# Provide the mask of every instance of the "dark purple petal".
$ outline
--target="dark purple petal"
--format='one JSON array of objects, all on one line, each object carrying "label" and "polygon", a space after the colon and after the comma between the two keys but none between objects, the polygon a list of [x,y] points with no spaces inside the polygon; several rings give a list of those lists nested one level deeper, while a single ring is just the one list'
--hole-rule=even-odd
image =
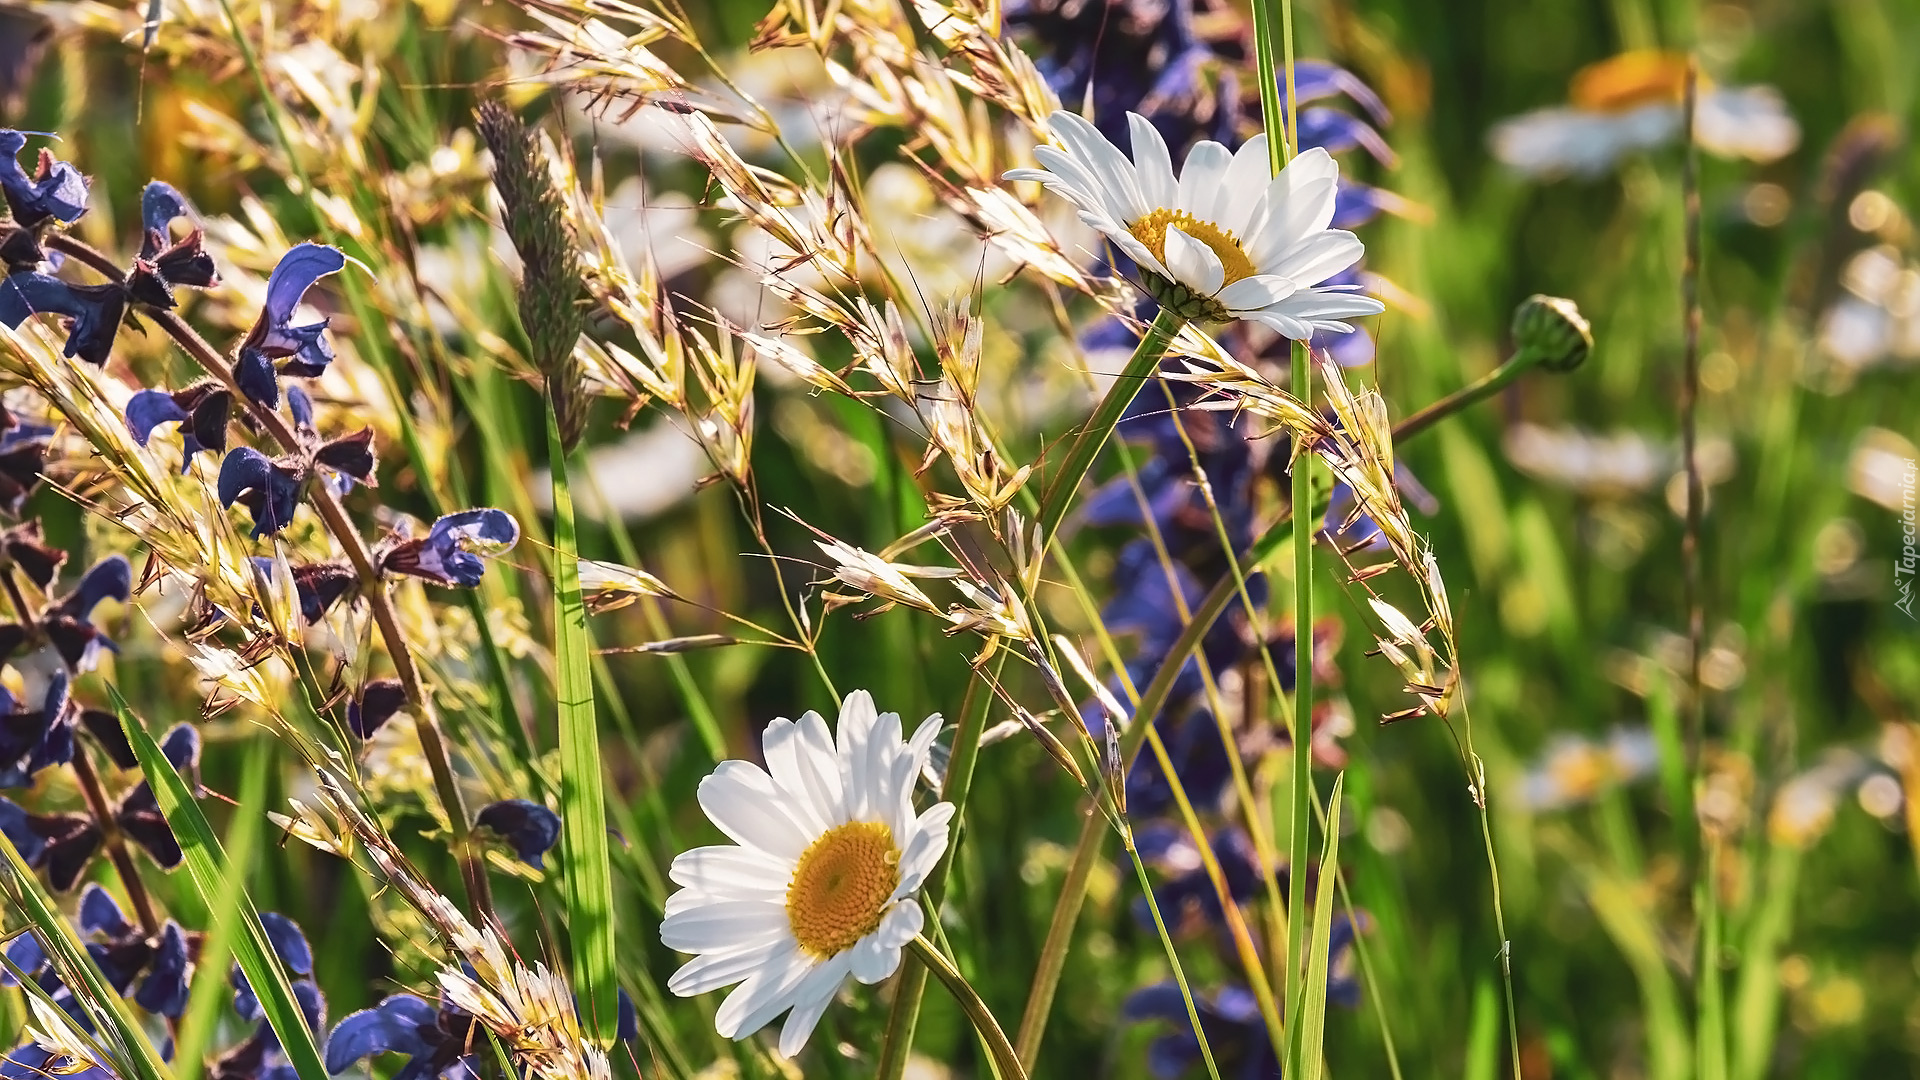
[{"label": "dark purple petal", "polygon": [[189,420],[191,414],[176,402],[173,394],[158,390],[144,390],[134,394],[129,400],[125,411],[129,430],[138,444],[146,446],[155,427],[167,423],[181,423]]},{"label": "dark purple petal", "polygon": [[232,407],[232,392],[224,388],[215,387],[207,390],[191,408],[190,445],[186,452],[187,457],[201,449],[210,450],[222,455],[227,449],[227,429]]},{"label": "dark purple petal", "polygon": [[351,568],[339,563],[319,563],[294,566],[292,570],[304,620],[310,624],[318,623],[338,600],[357,585],[359,579]]},{"label": "dark purple petal", "polygon": [[49,886],[56,892],[70,891],[78,882],[79,876],[101,843],[102,835],[96,823],[89,816],[76,814],[56,814],[30,818],[30,825],[45,841],[40,864],[47,870]]},{"label": "dark purple petal", "polygon": [[133,927],[128,923],[122,910],[109,892],[103,887],[95,883],[87,886],[82,895],[79,911],[78,927],[83,934],[102,934],[110,938],[122,938],[133,934]]},{"label": "dark purple petal", "polygon": [[[183,196],[171,186],[157,180],[150,182],[142,193],[142,216],[144,228],[149,237],[157,233],[163,240],[168,238],[171,222],[180,217],[192,217],[192,211]],[[158,248],[143,246],[142,255],[150,259],[157,252]]]},{"label": "dark purple petal", "polygon": [[313,957],[307,940],[298,925],[284,915],[270,911],[260,913],[262,926],[279,957],[290,971],[297,975],[310,975],[313,970]]},{"label": "dark purple petal", "polygon": [[36,175],[30,176],[20,167],[17,157],[26,144],[24,133],[9,129],[0,129],[0,190],[17,224],[30,228],[50,218],[70,225],[86,211],[88,181],[74,166],[56,159],[44,147],[40,153]]},{"label": "dark purple petal", "polygon": [[304,389],[296,385],[288,389],[288,407],[297,428],[312,430],[315,426],[313,404],[311,398]]},{"label": "dark purple petal", "polygon": [[49,275],[21,270],[0,281],[0,322],[14,329],[32,314],[52,314],[66,316],[72,320],[63,354],[102,366],[110,353],[125,308],[126,294],[119,287],[111,285],[76,286]]},{"label": "dark purple petal", "polygon": [[350,728],[362,739],[369,739],[406,704],[405,690],[397,679],[376,679],[365,684],[357,700],[350,703],[348,716]]},{"label": "dark purple petal", "polygon": [[290,522],[298,503],[299,478],[259,452],[247,447],[239,447],[230,451],[223,461],[216,490],[222,505],[230,506],[237,502],[245,503],[254,520],[253,538],[258,538],[278,532]]},{"label": "dark purple petal", "polygon": [[24,503],[43,478],[47,450],[45,444],[36,442],[0,452],[0,507],[13,516],[20,513]]},{"label": "dark purple petal", "polygon": [[371,444],[374,431],[369,427],[352,434],[326,443],[315,452],[316,462],[368,486],[374,486],[375,456]]},{"label": "dark purple petal", "polygon": [[132,575],[130,563],[124,555],[115,554],[99,561],[86,572],[79,583],[56,607],[59,612],[80,619],[89,618],[96,606],[104,600],[111,599],[125,603],[131,595]]},{"label": "dark purple petal", "polygon": [[127,769],[137,767],[138,761],[117,715],[108,711],[96,709],[86,709],[81,712],[81,723],[92,736],[95,742],[106,752],[117,767]]},{"label": "dark purple petal", "polygon": [[1299,140],[1302,147],[1319,147],[1335,155],[1358,147],[1364,149],[1379,162],[1390,168],[1397,165],[1397,157],[1379,133],[1367,123],[1338,110],[1325,107],[1310,107],[1298,114]]},{"label": "dark purple petal", "polygon": [[252,348],[242,348],[233,368],[234,381],[250,400],[268,409],[278,408],[279,388],[277,376],[270,360],[262,352]]},{"label": "dark purple petal", "polygon": [[[49,587],[67,558],[67,552],[45,545],[40,523],[36,518],[0,534],[0,548],[8,559],[43,591]],[[0,655],[10,655],[10,649]]]},{"label": "dark purple petal", "polygon": [[325,1065],[329,1074],[338,1074],[356,1062],[382,1052],[395,1052],[418,1058],[429,1058],[435,1049],[426,1036],[435,1028],[438,1012],[434,1005],[415,995],[397,994],[384,999],[378,1006],[348,1015],[335,1026],[326,1042]]},{"label": "dark purple petal", "polygon": [[186,938],[178,924],[169,919],[162,931],[159,945],[152,956],[150,972],[134,996],[136,1003],[150,1012],[175,1018],[182,1016],[188,1000],[190,966]]},{"label": "dark purple petal", "polygon": [[30,865],[37,865],[45,845],[43,837],[31,826],[29,814],[11,800],[0,796],[0,831],[19,852],[23,860]]},{"label": "dark purple petal", "polygon": [[561,825],[559,817],[545,806],[525,799],[510,799],[491,804],[480,811],[476,818],[476,825],[488,828],[505,838],[514,848],[522,861],[536,868],[544,869],[543,855],[558,841]]},{"label": "dark purple petal", "polygon": [[[1391,114],[1377,94],[1360,78],[1330,62],[1308,59],[1296,59],[1293,72],[1294,89],[1300,102],[1320,100],[1343,93],[1370,114],[1376,124],[1384,126],[1391,123]],[[1286,97],[1287,79],[1283,68],[1278,82],[1282,97]]]}]

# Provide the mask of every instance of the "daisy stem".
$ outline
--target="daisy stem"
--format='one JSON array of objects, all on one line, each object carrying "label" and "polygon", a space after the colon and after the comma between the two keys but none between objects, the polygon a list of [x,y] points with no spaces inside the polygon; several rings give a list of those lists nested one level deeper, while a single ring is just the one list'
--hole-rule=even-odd
[{"label": "daisy stem", "polygon": [[909,944],[913,953],[930,972],[944,984],[983,1041],[1002,1080],[1026,1080],[1027,1075],[1013,1047],[979,995],[954,965],[924,935],[915,935]]},{"label": "daisy stem", "polygon": [[1184,323],[1180,316],[1163,307],[1142,338],[1124,369],[1109,389],[1070,447],[1067,458],[1055,475],[1042,500],[1037,520],[1044,544],[1051,542],[1079,486],[1125,411],[1147,379],[1153,377],[1164,354]]},{"label": "daisy stem", "polygon": [[[1023,1061],[1036,1060],[1072,934],[1087,897],[1092,872],[1107,834],[1103,819],[1088,811],[1050,920],[1019,1031],[1018,1041]],[[1238,559],[1238,574],[1223,574],[1192,611],[1192,615],[1146,688],[1141,691],[1133,715],[1155,716],[1165,704],[1176,677],[1236,594],[1236,582],[1257,571],[1292,537],[1292,507],[1285,509]],[[1486,378],[1414,414],[1394,427],[1393,438],[1396,445],[1479,401],[1511,381],[1510,377],[1494,382]],[[1122,736],[1122,775],[1130,767],[1144,744],[1146,724],[1133,724]],[[1327,510],[1325,495],[1312,501],[1308,520],[1315,520]],[[1517,354],[1500,369],[1518,369],[1534,362],[1530,358],[1522,365]]]},{"label": "daisy stem", "polygon": [[[937,932],[939,911],[962,835],[963,815],[970,788],[979,745],[993,697],[987,684],[996,677],[1005,654],[997,649],[990,673],[984,663],[976,667],[966,690],[940,797],[954,806],[953,843],[926,880],[923,890],[931,926]],[[928,974],[927,966],[909,959],[902,968],[893,1002],[876,1076],[877,1080],[898,1080],[903,1074],[912,1045]]]}]

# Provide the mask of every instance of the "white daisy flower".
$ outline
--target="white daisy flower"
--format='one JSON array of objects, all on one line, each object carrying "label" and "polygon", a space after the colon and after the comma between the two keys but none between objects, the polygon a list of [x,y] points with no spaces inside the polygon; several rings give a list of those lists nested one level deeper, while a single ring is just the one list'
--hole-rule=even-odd
[{"label": "white daisy flower", "polygon": [[[1678,141],[1682,136],[1686,57],[1654,50],[1627,52],[1581,69],[1572,79],[1569,105],[1538,110],[1504,120],[1494,128],[1489,139],[1495,157],[1522,174],[1545,177],[1567,174],[1589,177],[1602,175],[1628,155]],[[1767,86],[1719,87],[1700,79],[1694,133],[1700,147],[1717,156],[1767,162],[1783,157],[1797,146],[1801,131],[1776,90]]]},{"label": "white daisy flower", "polygon": [[1130,112],[1131,160],[1080,116],[1060,110],[1050,117],[1050,128],[1061,145],[1036,147],[1035,155],[1046,168],[1009,170],[1006,180],[1037,180],[1079,207],[1081,220],[1107,237],[1140,266],[1148,290],[1164,306],[1187,319],[1259,321],[1292,340],[1307,339],[1317,330],[1348,332],[1354,328],[1342,320],[1379,313],[1384,307],[1351,285],[1320,285],[1359,260],[1365,247],[1353,233],[1328,228],[1334,213],[1338,166],[1324,150],[1315,148],[1300,154],[1276,177],[1270,177],[1266,137],[1258,135],[1235,152],[1212,140],[1196,143],[1176,179],[1166,143],[1150,121]]},{"label": "white daisy flower", "polygon": [[946,850],[953,805],[942,801],[916,816],[911,796],[942,723],[936,713],[905,740],[897,713],[878,714],[867,691],[855,691],[842,702],[836,740],[819,713],[772,721],[762,736],[768,771],[743,760],[724,761],[697,788],[705,814],[736,843],[693,849],[676,857],[668,875],[682,888],[667,900],[660,938],[669,948],[698,955],[674,973],[667,986],[677,995],[692,996],[741,982],[717,1010],[716,1028],[723,1037],[745,1038],[788,1011],[778,1046],[783,1056],[796,1056],[847,977],[872,985],[894,973],[904,947],[922,930],[923,916],[914,896]]}]

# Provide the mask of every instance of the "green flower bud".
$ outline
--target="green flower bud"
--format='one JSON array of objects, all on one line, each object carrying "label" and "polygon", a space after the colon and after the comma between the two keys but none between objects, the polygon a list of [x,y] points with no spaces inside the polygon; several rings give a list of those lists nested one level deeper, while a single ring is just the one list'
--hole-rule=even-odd
[{"label": "green flower bud", "polygon": [[1144,288],[1161,306],[1188,321],[1215,322],[1228,321],[1233,317],[1226,307],[1213,297],[1198,294],[1183,284],[1142,268],[1141,275]]},{"label": "green flower bud", "polygon": [[1556,372],[1568,372],[1580,366],[1587,358],[1593,344],[1590,324],[1572,300],[1536,294],[1525,301],[1516,309],[1512,324],[1512,334],[1515,344],[1515,359]]}]

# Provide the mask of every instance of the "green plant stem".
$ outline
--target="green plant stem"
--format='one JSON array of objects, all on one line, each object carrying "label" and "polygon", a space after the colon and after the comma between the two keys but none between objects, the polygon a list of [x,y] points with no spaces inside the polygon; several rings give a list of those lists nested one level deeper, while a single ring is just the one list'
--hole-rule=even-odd
[{"label": "green plant stem", "polygon": [[575,987],[582,997],[581,1023],[591,1039],[606,1047],[613,1043],[617,1019],[613,905],[602,772],[595,713],[586,612],[580,586],[574,509],[569,486],[565,449],[554,410],[548,409],[545,415],[554,511],[553,554],[554,621],[561,758],[562,847]]},{"label": "green plant stem", "polygon": [[[922,891],[935,928],[950,873],[957,855],[979,744],[993,697],[986,684],[996,677],[1005,654],[997,651],[992,674],[976,666],[968,684],[941,791],[941,799],[954,805],[952,836],[947,852],[929,875]],[[905,958],[898,979],[876,1076],[879,1080],[898,1080],[903,1075],[912,1045],[928,976],[927,967],[912,957]]]},{"label": "green plant stem", "polygon": [[[1022,1059],[1030,1066],[1037,1057],[1074,928],[1087,897],[1091,874],[1106,836],[1103,819],[1089,808],[1058,896],[1043,945],[1017,1037]],[[1141,692],[1135,717],[1153,717],[1164,705],[1179,672],[1236,593],[1236,574],[1230,573],[1220,577],[1193,610],[1192,615],[1147,687]],[[1510,378],[1495,385],[1486,378],[1442,400],[1446,411],[1425,410],[1394,428],[1395,443],[1427,429],[1441,419],[1477,403],[1504,385]],[[1240,580],[1256,571],[1292,536],[1292,509],[1287,508],[1236,561]],[[1137,755],[1145,739],[1144,723],[1132,724],[1121,738],[1123,774]],[[1309,520],[1316,519],[1325,512],[1325,500],[1316,500]],[[1420,425],[1409,430],[1405,426],[1424,415]],[[1512,367],[1517,360],[1511,358],[1502,368]]]},{"label": "green plant stem", "polygon": [[967,1017],[984,1043],[1003,1080],[1026,1080],[1027,1073],[1013,1047],[981,998],[960,972],[922,935],[916,935],[909,944],[912,952],[929,971],[943,983]]},{"label": "green plant stem", "polygon": [[1066,459],[1054,476],[1042,499],[1037,518],[1043,544],[1050,544],[1073,499],[1075,493],[1124,412],[1146,380],[1154,375],[1167,348],[1185,322],[1179,316],[1163,308],[1148,328],[1122,372],[1113,383],[1071,445]]},{"label": "green plant stem", "polygon": [[77,780],[89,809],[101,833],[102,844],[106,849],[127,893],[142,928],[150,936],[160,933],[160,924],[146,888],[126,847],[122,833],[91,762],[85,745],[75,745],[72,763]]},{"label": "green plant stem", "polygon": [[[490,887],[482,857],[471,839],[472,826],[452,768],[451,755],[383,582],[381,572],[337,496],[325,484],[309,484],[307,492],[315,509],[344,551],[360,582],[359,595],[369,606],[414,717],[417,735],[450,826],[471,911],[485,921],[493,918]],[[260,407],[239,387],[225,358],[173,311],[148,310],[143,312],[232,394],[285,453],[301,446],[296,435],[278,411]],[[67,234],[50,237],[51,246],[79,260],[118,285],[125,279],[111,258]]]}]

